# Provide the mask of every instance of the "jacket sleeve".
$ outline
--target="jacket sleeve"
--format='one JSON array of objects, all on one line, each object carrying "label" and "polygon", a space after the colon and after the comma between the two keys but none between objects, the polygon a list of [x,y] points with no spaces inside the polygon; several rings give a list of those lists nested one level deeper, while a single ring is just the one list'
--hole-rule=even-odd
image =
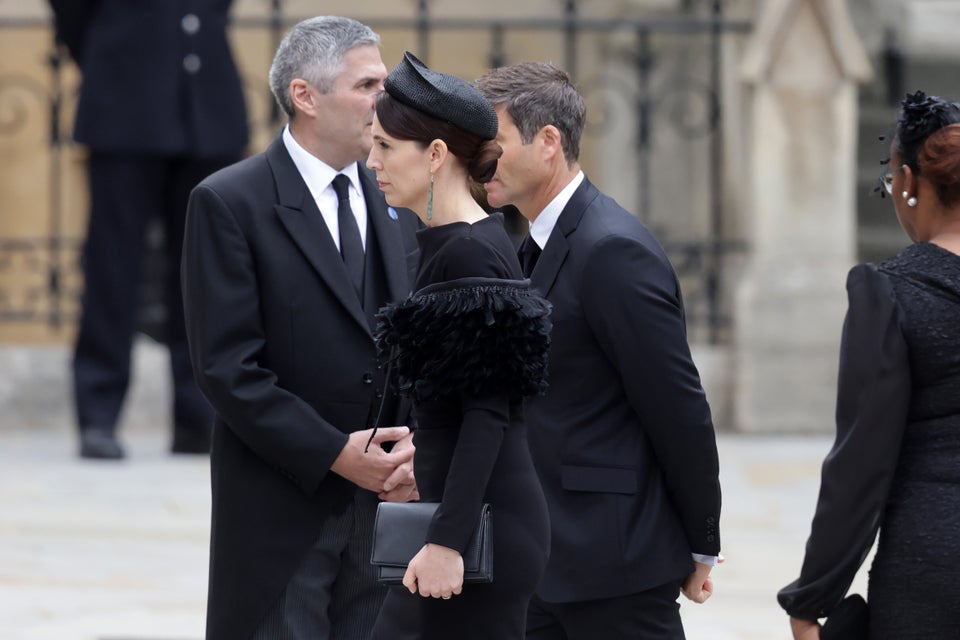
[{"label": "jacket sleeve", "polygon": [[99,4],[99,0],[48,0],[53,12],[55,33],[57,41],[65,45],[74,61],[79,64],[82,58],[83,48],[89,25]]},{"label": "jacket sleeve", "polygon": [[603,352],[619,373],[624,392],[655,452],[667,489],[685,530],[691,552],[714,556],[720,552],[719,516],[721,503],[718,454],[711,414],[687,340],[684,315],[676,275],[664,256],[639,239],[617,234],[602,239],[595,244],[585,262],[580,290],[584,314]]},{"label": "jacket sleeve", "polygon": [[484,495],[510,419],[509,397],[505,393],[497,395],[477,396],[466,394],[461,395],[462,417],[457,442],[445,484],[441,504],[435,515],[428,533],[427,542],[435,543],[454,549],[462,554],[477,524]]},{"label": "jacket sleeve", "polygon": [[827,616],[844,596],[875,539],[898,461],[909,405],[911,382],[907,347],[901,328],[899,311],[889,281],[872,265],[861,265],[851,270],[847,283],[849,306],[843,329],[840,358],[836,420],[836,439],[823,464],[820,490],[800,577],[778,592],[778,602],[791,616],[813,620]]},{"label": "jacket sleeve", "polygon": [[348,436],[323,419],[312,406],[280,385],[277,375],[264,364],[266,333],[262,320],[260,288],[248,240],[229,207],[212,187],[201,184],[192,193],[189,202],[181,272],[187,335],[197,382],[219,416],[244,443],[308,494],[316,489],[347,442]]}]

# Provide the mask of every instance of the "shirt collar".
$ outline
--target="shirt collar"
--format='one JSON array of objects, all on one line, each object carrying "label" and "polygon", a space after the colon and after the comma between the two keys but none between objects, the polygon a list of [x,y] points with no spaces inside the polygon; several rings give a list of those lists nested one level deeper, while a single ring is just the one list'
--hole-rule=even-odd
[{"label": "shirt collar", "polygon": [[362,196],[362,191],[360,187],[358,163],[351,163],[338,172],[302,147],[291,134],[288,125],[284,129],[282,135],[283,142],[295,165],[308,187],[314,199],[317,200],[321,193],[331,187],[333,179],[339,173],[346,175],[356,193]]},{"label": "shirt collar", "polygon": [[541,249],[545,248],[547,242],[563,210],[585,177],[581,169],[574,177],[554,198],[540,213],[530,225],[529,234]]}]

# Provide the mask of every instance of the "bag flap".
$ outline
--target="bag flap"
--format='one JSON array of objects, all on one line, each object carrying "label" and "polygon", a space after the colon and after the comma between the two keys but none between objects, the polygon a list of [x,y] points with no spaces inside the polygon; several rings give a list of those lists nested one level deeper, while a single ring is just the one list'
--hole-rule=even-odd
[{"label": "bag flap", "polygon": [[[378,506],[374,527],[374,535],[371,559],[372,564],[384,566],[406,566],[413,557],[424,546],[431,523],[439,503],[398,503],[382,502]],[[475,572],[480,569],[482,548],[486,547],[489,553],[490,533],[490,504],[483,504],[478,526],[471,538],[463,555],[465,573]]]},{"label": "bag flap", "polygon": [[438,505],[437,503],[399,503],[383,502],[378,505],[374,528],[374,535],[371,562],[378,565],[388,565],[405,566],[424,545],[429,527]]}]

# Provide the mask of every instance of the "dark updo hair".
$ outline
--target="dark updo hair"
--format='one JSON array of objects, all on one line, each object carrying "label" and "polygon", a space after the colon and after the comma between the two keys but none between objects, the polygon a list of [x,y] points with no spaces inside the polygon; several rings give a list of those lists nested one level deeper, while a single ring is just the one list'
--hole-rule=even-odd
[{"label": "dark updo hair", "polygon": [[914,173],[927,179],[934,187],[941,202],[948,207],[960,200],[960,106],[936,96],[928,96],[921,91],[912,94],[908,94],[901,103],[901,110],[896,123],[893,149],[903,164],[908,165]]},{"label": "dark updo hair", "polygon": [[435,118],[400,102],[383,91],[377,98],[376,111],[380,124],[388,135],[401,140],[410,140],[425,146],[434,140],[439,139],[445,142],[450,152],[465,164],[469,175],[475,182],[484,183],[490,180],[496,171],[498,159],[503,153],[501,146],[493,139],[485,139],[478,135],[464,130],[446,121]]},{"label": "dark updo hair", "polygon": [[920,149],[917,156],[918,175],[923,175],[935,188],[936,193],[942,204],[949,207],[960,201],[960,123],[954,123],[946,126],[930,135]]}]

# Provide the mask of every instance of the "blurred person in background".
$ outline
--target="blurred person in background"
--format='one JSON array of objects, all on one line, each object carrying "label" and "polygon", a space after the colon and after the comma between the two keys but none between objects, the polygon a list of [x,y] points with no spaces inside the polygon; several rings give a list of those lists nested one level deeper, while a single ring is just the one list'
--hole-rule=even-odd
[{"label": "blurred person in background", "polygon": [[117,437],[117,427],[130,382],[133,339],[138,325],[139,295],[149,224],[156,219],[163,222],[166,271],[163,277],[165,316],[162,339],[169,351],[172,380],[172,452],[177,453],[208,453],[213,412],[196,385],[185,338],[179,268],[186,208],[190,190],[207,175],[241,158],[248,142],[248,123],[241,83],[227,40],[226,29],[231,0],[51,0],[58,41],[65,45],[81,71],[82,81],[73,138],[88,149],[87,172],[90,207],[83,257],[84,292],[72,366],[76,418],[80,434],[80,457],[96,459],[123,459],[125,452]]},{"label": "blurred person in background", "polygon": [[823,636],[842,614],[831,620],[879,533],[879,541],[869,576],[867,613],[856,636],[878,640],[924,640],[955,637],[960,600],[953,573],[960,529],[960,106],[919,91],[903,99],[880,186],[891,196],[898,221],[914,244],[879,265],[863,264],[851,269],[847,282],[849,305],[842,333],[836,418],[836,440],[823,465],[820,493],[799,578],[779,591],[778,601],[790,616],[795,640],[816,640],[822,636],[818,619],[827,618]]}]

